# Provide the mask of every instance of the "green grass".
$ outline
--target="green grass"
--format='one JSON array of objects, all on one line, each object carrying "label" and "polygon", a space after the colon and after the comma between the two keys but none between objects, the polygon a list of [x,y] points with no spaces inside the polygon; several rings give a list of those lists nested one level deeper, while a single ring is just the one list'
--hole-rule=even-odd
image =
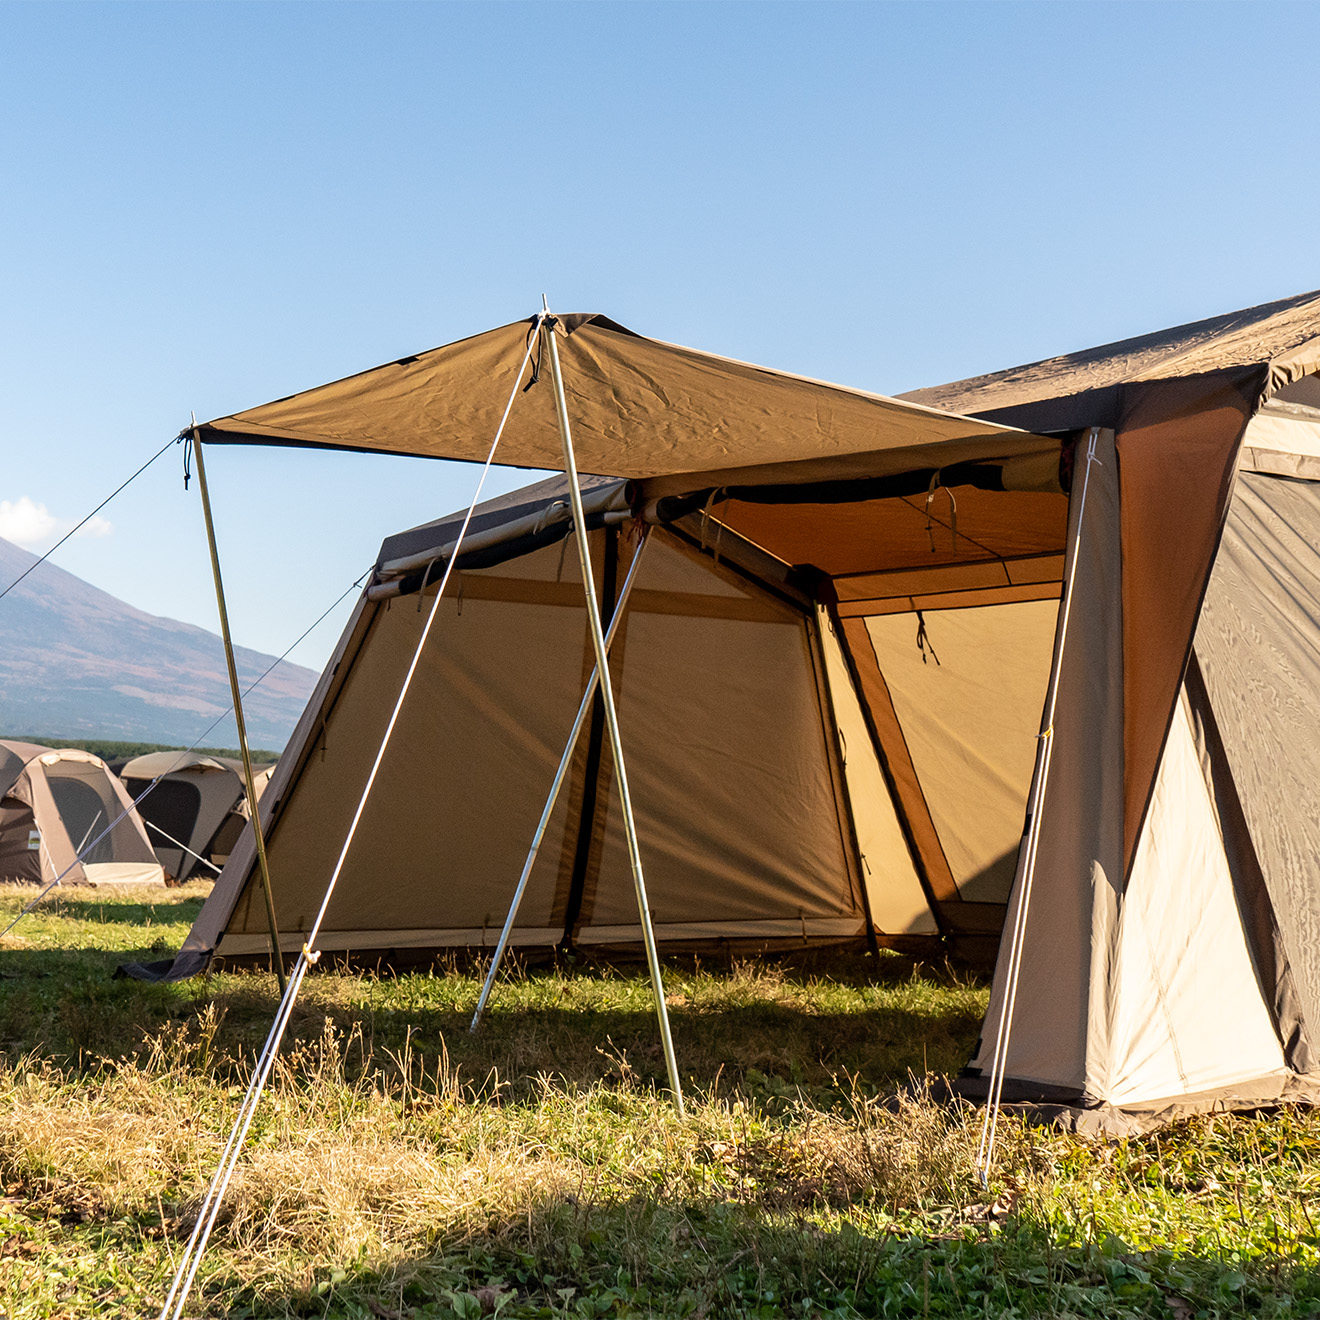
[{"label": "green grass", "polygon": [[[690,1114],[680,1121],[666,1098],[647,981],[639,972],[561,965],[517,974],[500,988],[481,1035],[465,1031],[480,983],[476,970],[454,967],[392,979],[331,971],[310,977],[200,1280],[190,1315],[395,1317],[500,1316],[1300,1316],[1320,1313],[1320,1117],[1306,1111],[1198,1118],[1140,1140],[1104,1145],[1007,1121],[997,1178],[986,1192],[969,1176],[980,1116],[927,1099],[910,1075],[956,1070],[971,1048],[985,1003],[985,986],[961,974],[890,955],[778,964],[667,967],[667,991]],[[118,961],[157,956],[181,943],[206,886],[162,893],[68,892],[23,922],[0,949],[0,1306],[7,1317],[154,1315],[276,1003],[272,976],[228,973],[168,987],[109,980]],[[0,896],[0,916],[18,909],[18,893]]]}]

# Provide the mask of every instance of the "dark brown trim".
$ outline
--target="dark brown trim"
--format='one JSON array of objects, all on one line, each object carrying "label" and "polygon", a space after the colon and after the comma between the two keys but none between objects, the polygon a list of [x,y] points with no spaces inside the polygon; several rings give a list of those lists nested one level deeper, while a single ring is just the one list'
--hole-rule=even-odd
[{"label": "dark brown trim", "polygon": [[820,634],[822,612],[818,611],[807,624],[808,648],[812,663],[818,703],[824,727],[827,761],[834,790],[836,814],[845,851],[850,858],[856,887],[865,919],[868,946],[873,953],[878,952],[876,924],[872,914],[866,882],[867,865],[857,833],[844,756]]}]

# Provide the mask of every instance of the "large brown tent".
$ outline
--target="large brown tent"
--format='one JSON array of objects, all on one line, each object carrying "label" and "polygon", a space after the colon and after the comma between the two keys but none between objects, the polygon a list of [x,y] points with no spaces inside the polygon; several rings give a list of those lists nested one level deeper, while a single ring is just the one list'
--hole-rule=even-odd
[{"label": "large brown tent", "polygon": [[[587,482],[587,510],[607,613],[635,553],[639,520],[654,528],[613,655],[647,874],[661,944],[861,939],[994,942],[1011,880],[1063,573],[1068,500],[1059,483],[1062,442],[646,340],[598,318],[567,318],[564,371],[580,464],[616,477]],[[562,485],[510,497],[481,508],[329,911],[320,946],[374,956],[494,943],[592,659]],[[300,947],[425,618],[417,596],[432,594],[455,535],[453,520],[392,537],[273,780],[266,815],[277,913],[286,950]],[[301,396],[200,428],[203,442],[275,442],[484,455],[531,327],[525,322]],[[641,934],[621,846],[618,804],[598,720],[581,748],[513,937],[523,945],[632,943]],[[267,934],[248,847],[240,845],[172,973],[184,974],[212,956],[260,956]],[[518,464],[551,463],[559,440],[545,380],[518,398],[499,457]],[[967,801],[969,774],[985,791]]]},{"label": "large brown tent", "polygon": [[146,837],[142,822],[120,782],[97,756],[71,747],[58,749],[5,740],[0,743],[0,881],[36,884],[154,884],[163,883],[163,874]]},{"label": "large brown tent", "polygon": [[[1012,1095],[1060,1103],[1113,1128],[1193,1105],[1247,1103],[1310,1092],[1309,1004],[1320,1010],[1320,965],[1303,935],[1319,923],[1309,757],[1317,687],[1311,468],[1320,458],[1306,391],[1320,360],[1320,295],[923,394],[914,403],[986,413],[981,423],[646,340],[600,318],[568,318],[563,367],[581,467],[628,480],[592,484],[586,504],[608,611],[643,524],[654,531],[613,659],[660,934],[674,939],[832,937],[997,939],[1011,890],[1023,894],[1022,825],[1053,642],[1059,661],[1051,775],[1036,820],[1036,883],[1006,1064]],[[590,660],[561,501],[545,489],[482,511],[325,924],[323,947],[372,953],[491,943]],[[268,834],[284,947],[294,949],[323,888],[332,835],[356,799],[420,623],[419,607],[452,551],[454,523],[443,521],[387,541],[375,573],[272,784]],[[531,327],[525,322],[208,424],[204,441],[315,445],[482,457]],[[635,939],[604,755],[587,740],[514,937],[529,943]],[[170,974],[262,950],[266,925],[252,886],[251,850],[241,844]],[[518,401],[502,460],[554,464],[554,415],[544,385]],[[1011,979],[1002,953],[987,1030],[972,1071],[989,1068]],[[1066,637],[1053,635],[1064,582],[1073,581]]]}]

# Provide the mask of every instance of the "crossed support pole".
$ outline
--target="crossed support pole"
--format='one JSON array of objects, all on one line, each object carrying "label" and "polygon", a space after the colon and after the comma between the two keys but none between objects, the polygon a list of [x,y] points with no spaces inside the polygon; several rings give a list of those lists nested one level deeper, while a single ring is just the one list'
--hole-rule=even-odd
[{"label": "crossed support pole", "polygon": [[577,547],[596,666],[588,684],[529,851],[470,1028],[473,1032],[478,1028],[496,978],[533,865],[598,685],[612,751],[616,782],[665,1061],[672,1097],[681,1117],[684,1112],[682,1089],[677,1067],[622,746],[607,652],[620,620],[645,547],[645,532],[632,561],[607,637],[602,626],[559,355],[554,317],[546,316],[541,329],[550,367],[556,414],[563,450],[563,466],[569,489],[574,536]]}]

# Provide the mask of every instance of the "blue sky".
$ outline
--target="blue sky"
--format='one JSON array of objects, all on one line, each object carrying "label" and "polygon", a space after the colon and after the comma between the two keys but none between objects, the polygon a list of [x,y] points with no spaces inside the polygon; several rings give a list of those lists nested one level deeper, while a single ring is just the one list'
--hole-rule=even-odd
[{"label": "blue sky", "polygon": [[[0,67],[0,525],[41,550],[188,421],[238,409],[531,313],[544,290],[557,310],[600,310],[643,333],[862,387],[893,393],[1133,334],[1320,286],[1320,197],[1313,145],[1320,8],[1310,4],[599,3],[5,5]],[[467,503],[476,470],[420,461],[282,451],[223,451],[209,460],[237,640],[278,654],[371,562],[382,536]],[[172,452],[104,512],[105,524],[61,549],[55,561],[146,610],[216,627],[199,505]],[[347,605],[294,655],[317,668],[332,646]]]}]

